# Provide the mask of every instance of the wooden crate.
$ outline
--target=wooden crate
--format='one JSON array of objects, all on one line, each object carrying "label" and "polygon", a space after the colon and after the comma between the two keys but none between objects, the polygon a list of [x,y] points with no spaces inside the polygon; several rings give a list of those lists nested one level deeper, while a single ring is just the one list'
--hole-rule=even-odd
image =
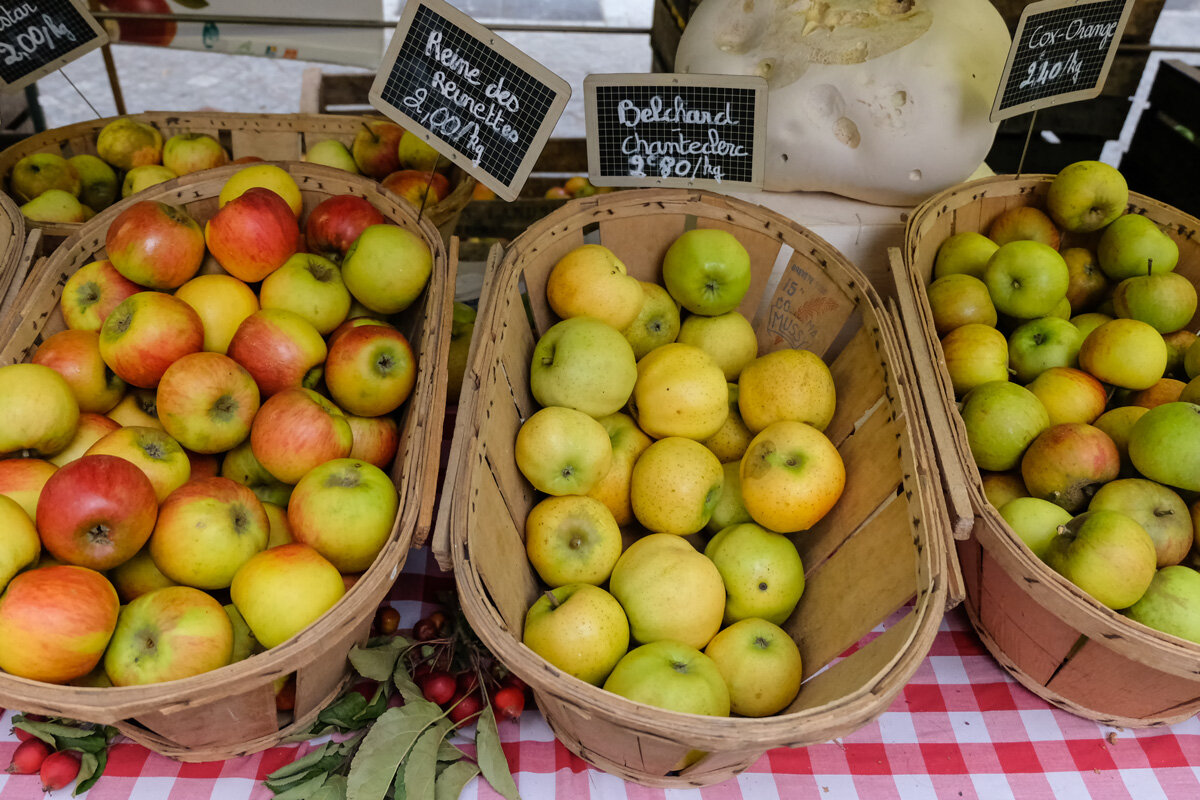
[{"label": "wooden crate", "polygon": [[[1005,208],[1043,204],[1052,175],[1010,176],[1001,175],[953,187],[928,199],[914,210],[907,227],[903,255],[893,253],[901,309],[946,486],[957,536],[957,551],[967,589],[966,611],[985,645],[1007,671],[1036,694],[1072,713],[1114,725],[1136,727],[1170,724],[1192,717],[1200,708],[1200,645],[1153,630],[1105,607],[1047,567],[1022,542],[984,497],[980,474],[972,458],[926,298],[937,248],[949,234],[964,231],[984,231]],[[1200,286],[1200,221],[1145,196],[1131,192],[1129,211],[1146,215],[1163,226],[1180,247],[1179,271]],[[1064,236],[1063,247],[1088,243],[1089,237]],[[1200,323],[1199,314],[1187,327],[1193,331]]]},{"label": "wooden crate", "polygon": [[[627,780],[654,786],[700,786],[720,782],[749,767],[768,748],[818,743],[852,732],[884,711],[926,655],[948,599],[947,528],[930,462],[932,455],[895,325],[869,281],[831,246],[790,220],[764,208],[697,190],[631,190],[572,201],[531,228],[502,255],[497,247],[489,264],[444,485],[455,489],[443,498],[433,547],[441,559],[451,558],[467,620],[492,652],[533,687],[541,711],[560,740],[583,759]],[[721,228],[737,236],[752,256],[753,282],[740,311],[755,322],[761,351],[800,346],[822,355],[832,366],[839,406],[826,434],[838,445],[847,469],[847,489],[835,509],[809,532],[792,535],[806,567],[806,592],[785,627],[801,647],[806,681],[796,700],[780,715],[760,719],[703,717],[637,704],[562,673],[521,644],[523,618],[540,589],[523,547],[525,516],[539,498],[514,465],[514,439],[521,422],[537,410],[528,382],[530,355],[538,335],[556,321],[545,300],[546,279],[557,258],[586,241],[609,245],[639,279],[657,280],[663,252],[675,237],[691,226]]]},{"label": "wooden crate", "polygon": [[[177,133],[191,132],[211,135],[224,146],[231,159],[254,156],[270,161],[298,162],[309,146],[325,139],[335,139],[349,146],[368,117],[360,115],[312,114],[271,114],[202,112],[148,112],[125,116],[154,125],[166,139]],[[38,133],[0,152],[0,175],[4,176],[4,190],[8,191],[7,179],[18,160],[33,153],[46,152],[69,156],[96,153],[96,139],[100,131],[114,117],[86,121]],[[450,172],[452,193],[440,202],[425,208],[424,213],[439,230],[447,243],[461,210],[471,201],[475,180],[455,166]],[[50,249],[81,228],[78,223],[44,223],[28,221],[28,226],[42,229]]]},{"label": "wooden crate", "polygon": [[[417,221],[411,206],[381,190],[376,182],[327,167],[274,161],[289,171],[301,189],[306,213],[326,197],[347,192],[365,197],[392,222],[419,234],[434,253],[433,272],[421,299],[394,319],[411,342],[419,363],[416,386],[400,414],[400,446],[390,473],[399,493],[399,508],[389,540],[372,565],[332,609],[287,642],[240,662],[187,679],[135,687],[85,688],[53,685],[0,673],[0,705],[26,711],[114,725],[120,732],[156,752],[185,761],[217,760],[263,750],[306,730],[352,674],[346,656],[352,646],[365,641],[376,609],[395,581],[410,548],[423,542],[431,526],[445,407],[446,373],[454,280],[453,257],[448,258],[436,229],[428,220]],[[43,338],[65,328],[58,301],[66,279],[80,267],[103,256],[105,234],[111,221],[130,203],[150,198],[185,208],[201,224],[216,212],[218,191],[237,166],[227,166],[171,180],[117,204],[87,222],[48,257],[39,261],[19,294],[14,312],[0,322],[0,364],[27,361]],[[295,715],[276,716],[274,681],[292,673],[296,675]]]},{"label": "wooden crate", "polygon": [[26,242],[26,228],[24,219],[17,205],[8,196],[0,195],[0,318],[12,302],[24,278],[24,270],[22,258]]}]

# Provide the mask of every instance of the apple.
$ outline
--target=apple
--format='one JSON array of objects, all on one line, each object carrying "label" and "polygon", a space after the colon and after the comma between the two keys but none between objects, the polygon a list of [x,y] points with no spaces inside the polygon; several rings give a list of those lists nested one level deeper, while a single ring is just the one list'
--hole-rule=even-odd
[{"label": "apple", "polygon": [[997,322],[997,314],[986,285],[981,279],[965,273],[954,273],[935,279],[927,288],[927,298],[933,317],[936,332],[940,338],[958,327],[970,323],[977,323],[994,327]]},{"label": "apple", "polygon": [[154,126],[129,117],[119,117],[105,125],[98,134],[96,142],[96,154],[107,163],[120,170],[127,171],[137,166],[160,163],[164,144],[162,136]]},{"label": "apple", "polygon": [[1130,462],[1137,471],[1150,480],[1188,491],[1200,491],[1200,405],[1181,401],[1161,405],[1148,410],[1133,426],[1130,432],[1128,446]]},{"label": "apple", "polygon": [[1051,542],[1058,534],[1058,529],[1072,519],[1073,513],[1059,505],[1042,498],[1026,496],[1012,499],[998,507],[998,512],[1027,547],[1040,559],[1044,559]]},{"label": "apple", "polygon": [[452,405],[456,405],[461,395],[462,385],[466,370],[477,312],[475,308],[458,300],[453,302],[452,320],[450,334],[451,338],[448,350],[447,367],[448,371],[447,386],[447,400]]},{"label": "apple", "polygon": [[260,406],[259,390],[251,374],[234,360],[220,353],[198,352],[181,357],[164,371],[157,390],[157,411],[164,429],[184,447],[197,453],[210,454],[230,450],[249,436],[251,424]]},{"label": "apple", "polygon": [[1168,566],[1158,570],[1143,596],[1125,611],[1126,616],[1135,621],[1162,632],[1200,644],[1200,572],[1185,566]]},{"label": "apple", "polygon": [[56,153],[34,153],[20,158],[13,166],[9,176],[9,188],[16,199],[23,202],[31,200],[49,190],[61,190],[78,197],[81,191],[81,179],[76,169],[66,158]]},{"label": "apple", "polygon": [[803,592],[805,583],[803,563],[795,545],[788,537],[751,523],[728,526],[715,535],[705,547],[704,554],[713,561],[722,577],[726,592],[726,604],[723,620],[726,625],[750,618],[760,618],[776,625],[783,624],[795,608]]},{"label": "apple", "polygon": [[235,277],[251,283],[263,280],[295,254],[302,241],[298,221],[286,201],[272,190],[260,187],[251,187],[223,205],[204,227],[204,240],[210,252],[224,269]]},{"label": "apple", "polygon": [[129,461],[111,455],[86,455],[60,468],[47,480],[38,502],[36,521],[43,545],[50,554],[60,561],[101,571],[112,568],[131,557],[143,546],[153,530],[158,509],[158,501],[151,483],[142,471]]},{"label": "apple", "polygon": [[342,262],[342,275],[346,286],[354,298],[372,311],[383,314],[393,314],[404,310],[418,298],[425,287],[431,274],[433,261],[431,247],[417,234],[395,224],[369,225],[349,247]]},{"label": "apple", "polygon": [[548,276],[545,289],[547,301],[554,312],[561,318],[566,319],[579,316],[589,316],[599,319],[619,331],[623,331],[633,324],[646,300],[641,281],[628,274],[625,264],[608,248],[598,244],[583,244],[569,251],[555,262]]},{"label": "apple", "polygon": [[1015,317],[1031,319],[1048,315],[1065,298],[1069,283],[1069,273],[1065,260],[1055,249],[1041,242],[1030,240],[1015,240],[999,247],[986,266],[983,278],[997,311]]},{"label": "apple", "polygon": [[361,326],[352,329],[337,338],[329,348],[324,374],[329,393],[333,400],[348,413],[364,416],[379,416],[396,410],[408,399],[415,385],[417,370],[416,360],[409,342],[402,332],[390,326]]},{"label": "apple", "polygon": [[14,501],[26,512],[31,519],[35,519],[37,502],[45,483],[58,467],[50,461],[37,458],[9,458],[0,460],[0,496],[5,496]]},{"label": "apple", "polygon": [[1008,381],[993,381],[976,386],[964,397],[960,411],[966,430],[969,448],[978,467],[983,470],[1004,471],[1016,467],[1029,444],[1050,425],[1048,412],[1035,394],[1026,388]]},{"label": "apple", "polygon": [[955,397],[961,397],[978,385],[992,381],[1007,381],[1009,377],[1009,343],[1002,332],[991,326],[981,323],[968,323],[951,330],[940,341],[945,368],[950,378]]},{"label": "apple", "polygon": [[1120,455],[1114,442],[1100,429],[1085,423],[1064,423],[1048,427],[1037,436],[1023,454],[1021,461],[1021,476],[1031,496],[1049,500],[1075,514],[1086,508],[1093,494],[1104,484],[1117,478],[1120,466]]},{"label": "apple", "polygon": [[305,221],[305,233],[309,251],[339,262],[351,245],[366,228],[378,224],[385,224],[385,219],[381,212],[365,199],[356,195],[344,194],[326,198],[313,208]]},{"label": "apple", "polygon": [[1182,329],[1194,316],[1197,306],[1197,292],[1190,278],[1175,272],[1158,272],[1146,275],[1139,275],[1123,279],[1115,287],[1112,298],[1117,317],[1138,319],[1149,324],[1161,333],[1166,334]]},{"label": "apple", "polygon": [[663,284],[680,305],[692,313],[713,316],[726,313],[739,307],[749,288],[751,279],[750,257],[744,246],[729,231],[713,228],[697,228],[683,233],[673,241],[663,258],[662,269]]},{"label": "apple", "polygon": [[67,446],[75,434],[80,412],[75,395],[67,381],[55,370],[39,364],[18,363],[0,366],[0,407],[5,411],[0,417],[0,456],[11,455],[52,456]]},{"label": "apple", "polygon": [[190,461],[178,442],[164,431],[157,428],[134,426],[126,426],[107,433],[85,451],[85,456],[98,455],[116,456],[136,466],[148,479],[155,492],[156,504],[161,502],[174,490],[188,481],[190,477]]},{"label": "apple", "polygon": [[239,569],[230,588],[232,601],[259,642],[267,649],[281,644],[316,620],[336,603],[346,591],[342,576],[334,566],[309,545],[297,542],[267,549],[255,555]]},{"label": "apple", "polygon": [[1130,393],[1125,401],[1130,405],[1142,406],[1149,408],[1169,402],[1173,402],[1183,399],[1182,394],[1186,387],[1185,383],[1173,378],[1162,378],[1149,388]]},{"label": "apple", "polygon": [[316,466],[300,479],[292,493],[287,509],[288,522],[295,540],[310,545],[343,573],[359,572],[368,568],[390,538],[399,504],[396,488],[389,476],[376,466],[350,458],[336,458]]},{"label": "apple", "polygon": [[1103,382],[1135,391],[1151,387],[1164,375],[1167,361],[1167,347],[1160,333],[1147,323],[1136,320],[1118,318],[1102,324],[1085,337],[1079,349],[1078,362],[1080,367]]},{"label": "apple", "polygon": [[217,140],[207,134],[185,132],[174,135],[167,139],[163,145],[162,164],[177,175],[183,175],[202,170],[214,168],[228,163],[228,155]]},{"label": "apple", "polygon": [[640,280],[644,299],[636,317],[622,332],[633,349],[635,359],[639,359],[658,346],[675,341],[681,328],[679,306],[664,287],[656,283]]},{"label": "apple", "polygon": [[1153,540],[1136,521],[1124,514],[1108,510],[1086,511],[1062,526],[1046,552],[1045,561],[1055,571],[1090,595],[1098,602],[1111,609],[1127,608],[1137,602],[1149,587],[1156,570],[1156,555]]},{"label": "apple", "polygon": [[196,480],[215,476],[219,474],[221,458],[224,454],[212,454],[200,453],[184,448],[189,461],[190,469],[189,480]]},{"label": "apple", "polygon": [[637,381],[639,368],[630,344],[618,330],[594,317],[583,316],[561,320],[545,331],[534,346],[530,369],[530,385],[534,399],[542,406],[566,406],[598,418],[617,412],[627,403]]},{"label": "apple", "polygon": [[1029,383],[1045,370],[1054,367],[1075,367],[1078,363],[1078,355],[1083,339],[1077,327],[1067,320],[1051,316],[1031,320],[1018,326],[1008,337],[1009,366],[1016,381],[1023,384]]},{"label": "apple", "polygon": [[178,584],[162,573],[153,560],[148,547],[144,547],[133,556],[121,564],[108,571],[107,575],[124,604],[142,595],[155,590]]},{"label": "apple", "polygon": [[1103,323],[1110,321],[1114,318],[1112,315],[1098,312],[1088,312],[1069,318],[1069,321],[1077,327],[1084,338]]},{"label": "apple", "polygon": [[1144,216],[1131,213],[1119,217],[1107,226],[1101,234],[1097,247],[1097,255],[1101,267],[1110,280],[1118,281],[1131,277],[1175,270],[1179,255],[1178,246],[1155,222]]},{"label": "apple", "polygon": [[1070,305],[1072,314],[1078,314],[1094,307],[1103,299],[1109,287],[1109,282],[1092,250],[1081,247],[1071,247],[1060,251],[1067,265],[1069,278],[1066,298]]},{"label": "apple", "polygon": [[233,646],[232,622],[219,601],[201,590],[186,586],[174,586],[159,589],[139,596],[122,609],[104,659],[105,671],[114,686],[136,686],[181,679],[204,673],[229,664]]},{"label": "apple", "polygon": [[191,306],[171,295],[156,291],[143,291],[126,298],[106,318],[100,330],[99,349],[104,361],[122,380],[135,387],[155,388],[167,367],[182,356],[201,351],[204,343],[203,322]]},{"label": "apple", "polygon": [[542,581],[552,588],[570,584],[586,583],[598,586],[606,582],[622,550],[623,542],[620,528],[607,507],[598,500],[583,494],[544,498],[530,510],[525,521],[525,540],[526,554]]},{"label": "apple", "polygon": [[1166,374],[1173,377],[1181,378],[1185,377],[1184,360],[1185,354],[1197,338],[1196,334],[1186,329],[1181,329],[1163,335],[1168,348],[1168,364],[1166,370]]},{"label": "apple", "polygon": [[379,182],[382,188],[394,193],[410,203],[417,209],[436,204],[450,194],[451,189],[448,178],[440,173],[426,170],[414,169],[401,169],[388,175]]},{"label": "apple", "polygon": [[249,487],[265,503],[272,503],[286,508],[293,486],[277,479],[261,465],[254,456],[250,441],[248,439],[228,452],[222,460],[221,464],[220,475],[229,478]]},{"label": "apple", "polygon": [[547,406],[540,409],[525,420],[518,429],[514,451],[515,462],[522,475],[538,490],[551,495],[586,494],[604,477],[612,463],[612,445],[605,427],[594,418],[578,410],[560,406]]},{"label": "apple", "polygon": [[361,174],[353,157],[345,144],[335,139],[325,139],[308,146],[303,155],[303,160],[309,163],[319,164],[343,170],[355,174]]},{"label": "apple", "polygon": [[589,584],[568,584],[543,593],[529,608],[525,615],[522,640],[526,646],[562,672],[597,686],[602,684],[617,663],[627,653],[629,642],[629,623],[618,600],[602,588]]},{"label": "apple", "polygon": [[58,223],[81,223],[90,218],[92,210],[83,205],[74,194],[58,189],[50,189],[22,204],[19,209],[24,217],[35,222]]},{"label": "apple", "polygon": [[204,330],[204,351],[225,354],[233,334],[244,319],[260,308],[258,296],[244,281],[227,274],[201,274],[191,279],[177,289],[174,296],[190,305],[202,321]]},{"label": "apple", "polygon": [[718,431],[701,442],[715,454],[722,463],[740,460],[753,437],[753,433],[742,419],[738,403],[740,391],[737,383],[729,383],[728,387],[729,399],[729,411],[725,421]]},{"label": "apple", "polygon": [[1089,510],[1106,509],[1123,513],[1137,521],[1151,537],[1155,544],[1158,568],[1180,563],[1188,554],[1194,539],[1194,529],[1188,506],[1176,492],[1154,481],[1137,478],[1110,481],[1098,489],[1088,506]]},{"label": "apple", "polygon": [[405,131],[397,144],[397,154],[401,167],[418,170],[433,170],[436,166],[441,155],[435,149],[417,134],[411,131]]},{"label": "apple", "polygon": [[1200,404],[1200,381],[1193,379],[1184,385],[1183,389],[1179,393],[1175,400]]},{"label": "apple", "polygon": [[294,542],[295,538],[288,520],[286,508],[263,500],[262,504],[269,521],[269,532],[267,544],[268,548]]},{"label": "apple", "polygon": [[353,441],[349,458],[365,461],[386,471],[394,461],[398,449],[399,437],[398,424],[393,416],[364,417],[346,413],[345,418],[351,429]]},{"label": "apple", "polygon": [[1026,387],[1038,397],[1047,411],[1051,425],[1070,422],[1081,423],[1093,423],[1106,411],[1107,393],[1102,383],[1091,375],[1079,369],[1055,366],[1042,371]]},{"label": "apple", "polygon": [[201,227],[183,208],[152,200],[144,200],[127,206],[110,222],[105,239],[105,249],[112,266],[124,277],[144,287],[161,290],[177,288],[197,273],[205,254],[205,240]]},{"label": "apple", "polygon": [[399,125],[387,120],[372,120],[364,122],[356,134],[350,148],[353,158],[361,173],[377,180],[381,180],[389,174],[401,168],[398,151],[401,139],[405,132]]},{"label": "apple", "polygon": [[611,466],[601,479],[587,492],[588,496],[603,503],[619,526],[629,525],[634,520],[630,491],[633,466],[653,440],[642,431],[628,414],[617,412],[598,419],[609,435],[612,452]]},{"label": "apple", "polygon": [[106,414],[107,417],[125,427],[137,426],[155,428],[163,430],[161,423],[157,416],[157,408],[156,389],[147,389],[131,387],[117,405]]},{"label": "apple", "polygon": [[1060,244],[1060,234],[1053,220],[1037,206],[1017,206],[1004,210],[993,220],[988,229],[988,237],[1000,246],[1015,241],[1035,241],[1057,250]]},{"label": "apple", "polygon": [[61,684],[87,674],[99,663],[117,622],[119,601],[116,591],[103,575],[92,569],[70,565],[57,565],[25,571],[13,578],[0,599],[0,669],[12,675],[37,681]]},{"label": "apple", "polygon": [[1081,160],[1064,167],[1051,182],[1045,200],[1047,210],[1056,223],[1065,230],[1075,232],[1089,232],[1102,229],[1125,212],[1128,201],[1128,187],[1125,179],[1116,168],[1097,160]]},{"label": "apple", "polygon": [[1121,475],[1132,475],[1134,471],[1129,459],[1128,448],[1129,435],[1136,421],[1147,412],[1148,408],[1141,406],[1121,406],[1107,410],[1092,423],[1110,436],[1116,445],[1121,458],[1122,467]]},{"label": "apple", "polygon": [[735,310],[714,316],[690,315],[682,322],[677,339],[681,343],[695,345],[708,353],[722,370],[727,381],[736,381],[745,365],[758,356],[758,338],[750,321],[739,312]]},{"label": "apple", "polygon": [[943,240],[936,253],[931,277],[935,279],[952,274],[966,274],[982,279],[986,263],[998,248],[996,243],[981,233],[973,231],[960,231],[949,236]]},{"label": "apple", "polygon": [[60,303],[61,314],[68,328],[82,330],[99,330],[104,320],[118,304],[131,295],[143,291],[142,287],[120,274],[107,259],[86,264],[70,275],[63,287]]},{"label": "apple", "polygon": [[324,339],[311,323],[296,313],[283,309],[262,309],[251,314],[240,324],[230,340],[226,354],[247,369],[254,378],[263,397],[269,397],[287,388],[300,387],[311,388],[319,384],[328,350]]},{"label": "apple", "polygon": [[61,374],[71,388],[81,412],[105,413],[113,408],[125,393],[126,383],[108,368],[101,356],[99,346],[99,335],[96,331],[66,329],[53,334],[43,340],[31,358],[31,363],[47,366]]},{"label": "apple", "polygon": [[142,165],[134,168],[127,172],[121,186],[121,197],[125,198],[156,185],[175,179],[179,176],[172,170],[160,165]]},{"label": "apple", "polygon": [[1001,472],[980,471],[980,479],[985,498],[993,507],[999,509],[1012,499],[1029,496],[1018,469]]},{"label": "apple", "polygon": [[604,682],[603,689],[639,703],[678,712],[724,717],[730,713],[730,694],[718,666],[713,660],[698,649],[678,641],[660,640],[633,649],[618,662]]},{"label": "apple", "polygon": [[729,690],[731,713],[747,717],[762,717],[782,712],[798,694],[803,674],[801,655],[795,642],[788,633],[777,625],[763,619],[747,618],[734,623],[717,634],[703,652],[715,662]]},{"label": "apple", "polygon": [[228,178],[218,194],[218,207],[223,207],[249,190],[255,188],[263,188],[273,192],[285,201],[295,217],[300,217],[303,207],[303,198],[297,183],[286,170],[273,164],[255,164],[241,169]]},{"label": "apple", "polygon": [[739,391],[738,406],[743,420],[750,430],[757,433],[775,421],[792,420],[808,423],[820,431],[825,430],[835,413],[836,391],[831,371],[819,356],[807,349],[783,348],[758,357],[744,368],[738,380]]},{"label": "apple", "polygon": [[730,526],[754,522],[745,507],[741,492],[740,469],[740,459],[728,462],[722,463],[723,478],[721,494],[706,526],[706,531],[711,534],[716,534]]},{"label": "apple", "polygon": [[330,401],[313,390],[301,387],[293,387],[277,393],[263,402],[252,424],[249,439],[254,456],[269,473],[282,482],[294,484],[311,469],[327,461],[348,457],[352,446],[352,433],[342,411]]},{"label": "apple", "polygon": [[721,495],[724,473],[720,462],[710,450],[696,440],[677,436],[668,436],[654,442],[642,452],[633,466],[630,479],[630,500],[634,516],[647,530],[684,536],[700,532],[706,526]]},{"label": "apple", "polygon": [[0,545],[0,593],[12,578],[23,570],[37,563],[41,552],[41,542],[33,520],[19,503],[10,497],[0,494],[0,530],[4,530],[4,537]]},{"label": "apple", "polygon": [[636,363],[636,379],[629,402],[629,411],[643,431],[653,438],[684,437],[700,441],[715,435],[721,428],[730,412],[728,386],[722,370],[707,352],[693,345],[676,342],[660,346]]},{"label": "apple", "polygon": [[823,433],[810,425],[792,420],[783,420],[769,425],[755,436],[742,459],[739,471],[743,503],[755,522],[770,530],[783,533],[807,530],[821,520],[838,501],[845,486],[845,467],[839,452]]},{"label": "apple", "polygon": [[79,176],[81,184],[79,199],[82,204],[95,211],[103,210],[114,202],[118,194],[119,186],[116,174],[111,166],[95,155],[89,154],[77,154],[67,159]]},{"label": "apple", "polygon": [[339,267],[327,258],[309,253],[296,253],[263,280],[258,294],[262,308],[280,308],[292,311],[307,319],[322,335],[329,334],[345,320],[350,308],[350,295],[344,284]]},{"label": "apple", "polygon": [[46,462],[58,467],[75,460],[81,456],[97,441],[105,435],[122,427],[120,423],[104,415],[93,412],[81,412],[74,436],[68,445],[53,456]]}]

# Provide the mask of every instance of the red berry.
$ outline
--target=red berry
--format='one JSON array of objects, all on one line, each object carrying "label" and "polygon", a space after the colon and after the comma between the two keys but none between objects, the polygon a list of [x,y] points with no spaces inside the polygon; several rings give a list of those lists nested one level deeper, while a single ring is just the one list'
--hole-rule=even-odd
[{"label": "red berry", "polygon": [[375,627],[377,632],[382,635],[392,635],[397,631],[400,621],[400,614],[398,610],[391,606],[385,606],[378,609],[375,618]]},{"label": "red berry", "polygon": [[492,697],[492,705],[496,717],[501,720],[515,720],[519,718],[524,710],[525,700],[524,692],[514,687],[505,687],[497,691]]},{"label": "red berry", "polygon": [[422,680],[434,671],[433,666],[430,662],[424,661],[411,670],[411,676],[416,683],[420,684]]},{"label": "red berry", "polygon": [[444,630],[448,620],[447,616],[442,611],[434,611],[426,618],[432,625],[436,633],[439,634]]},{"label": "red berry", "polygon": [[39,772],[43,791],[47,792],[63,788],[72,782],[77,777],[80,767],[80,753],[76,751],[62,750],[51,754],[43,761]]},{"label": "red berry", "polygon": [[374,697],[376,691],[378,687],[378,682],[369,679],[359,680],[352,688],[352,691],[359,693],[369,704]]},{"label": "red berry", "polygon": [[469,723],[482,711],[483,705],[481,697],[477,694],[458,695],[454,698],[452,706],[448,712],[448,717],[458,726]]},{"label": "red berry", "polygon": [[451,701],[455,695],[457,686],[454,677],[443,671],[439,671],[428,674],[420,684],[425,699],[442,706]]},{"label": "red berry", "polygon": [[479,676],[474,670],[467,670],[457,674],[457,687],[460,694],[465,695],[475,691],[479,685]]},{"label": "red berry", "polygon": [[12,732],[21,743],[37,737],[27,731],[19,728],[13,728]]},{"label": "red berry", "polygon": [[46,759],[53,751],[50,745],[38,738],[31,738],[18,745],[13,754],[12,760],[6,771],[13,774],[36,774]]},{"label": "red berry", "polygon": [[414,626],[413,631],[413,638],[418,641],[428,641],[437,637],[437,630],[431,621],[427,618],[418,621]]},{"label": "red berry", "polygon": [[517,689],[523,693],[528,689],[528,685],[520,678],[513,673],[509,673],[501,682],[501,686],[506,688],[509,687]]}]

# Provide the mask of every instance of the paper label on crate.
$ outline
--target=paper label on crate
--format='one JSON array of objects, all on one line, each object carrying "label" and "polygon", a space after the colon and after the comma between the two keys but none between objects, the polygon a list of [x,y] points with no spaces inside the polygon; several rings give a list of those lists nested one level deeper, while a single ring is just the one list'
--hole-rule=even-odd
[{"label": "paper label on crate", "polygon": [[507,200],[515,200],[571,95],[569,83],[443,0],[411,0],[406,5],[369,94],[370,104],[405,128],[420,135],[441,154]]},{"label": "paper label on crate", "polygon": [[1026,6],[1019,20],[990,116],[990,121],[997,122],[1022,113],[1099,96],[1101,92],[1135,0],[1044,0]]},{"label": "paper label on crate", "polygon": [[81,0],[25,0],[0,4],[0,92],[8,93],[20,89],[109,41],[109,37]]},{"label": "paper label on crate", "polygon": [[760,190],[763,184],[767,101],[767,83],[762,77],[683,74],[609,74],[588,76],[584,82],[589,179],[596,186],[690,187],[717,190]]}]

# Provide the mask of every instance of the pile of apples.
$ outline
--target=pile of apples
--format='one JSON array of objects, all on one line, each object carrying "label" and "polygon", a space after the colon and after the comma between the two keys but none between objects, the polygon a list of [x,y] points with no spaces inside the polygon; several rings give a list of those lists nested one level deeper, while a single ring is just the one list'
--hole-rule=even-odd
[{"label": "pile of apples", "polygon": [[[119,199],[177,177],[231,163],[227,152],[216,139],[206,134],[186,132],[164,138],[155,125],[130,117],[120,117],[105,125],[96,137],[96,154],[81,154],[66,158],[56,153],[35,153],[18,160],[8,177],[9,193],[20,202],[23,215],[30,220],[51,223],[81,223]],[[439,202],[452,191],[445,172],[435,170],[439,155],[429,144],[389,120],[365,121],[349,147],[337,139],[315,141],[304,154],[304,160],[371,177],[418,207]],[[256,156],[243,156],[232,163],[264,161]]]},{"label": "pile of apples", "polygon": [[522,642],[565,673],[648,705],[697,714],[763,716],[785,710],[798,693],[802,675],[801,653],[782,626],[795,609],[804,588],[804,570],[791,534],[810,529],[837,503],[845,485],[845,468],[839,453],[823,432],[833,415],[837,398],[830,370],[817,354],[797,348],[760,354],[753,325],[737,310],[750,286],[751,260],[736,236],[720,229],[695,229],[679,235],[664,255],[660,281],[638,281],[604,245],[584,244],[559,259],[547,277],[546,297],[559,320],[542,334],[533,349],[530,373],[531,394],[541,407],[521,424],[515,440],[515,464],[541,497],[525,520],[526,555],[547,591],[527,609]]},{"label": "pile of apples", "polygon": [[184,209],[148,199],[128,205],[106,230],[106,258],[85,265],[67,279],[59,303],[66,329],[45,337],[28,362],[0,367],[0,670],[44,682],[127,686],[177,679],[215,669],[286,641],[330,609],[376,557],[391,535],[399,501],[389,472],[399,441],[396,413],[413,391],[417,360],[405,335],[387,320],[419,299],[432,271],[432,253],[425,239],[387,220],[362,197],[337,194],[316,205],[303,221],[301,191],[286,170],[264,163],[237,170],[220,189],[219,209],[203,226]]},{"label": "pile of apples", "polygon": [[1050,183],[1043,209],[1032,205],[1005,210],[984,233],[964,231],[951,235],[938,248],[927,297],[974,461],[980,469],[985,496],[1034,554],[1102,604],[1154,628],[1200,643],[1200,551],[1200,502],[1200,379],[1200,345],[1190,326],[1197,310],[1197,290],[1190,279],[1176,271],[1180,248],[1150,217],[1128,212],[1128,188],[1118,169],[1094,160],[1066,166]]}]

